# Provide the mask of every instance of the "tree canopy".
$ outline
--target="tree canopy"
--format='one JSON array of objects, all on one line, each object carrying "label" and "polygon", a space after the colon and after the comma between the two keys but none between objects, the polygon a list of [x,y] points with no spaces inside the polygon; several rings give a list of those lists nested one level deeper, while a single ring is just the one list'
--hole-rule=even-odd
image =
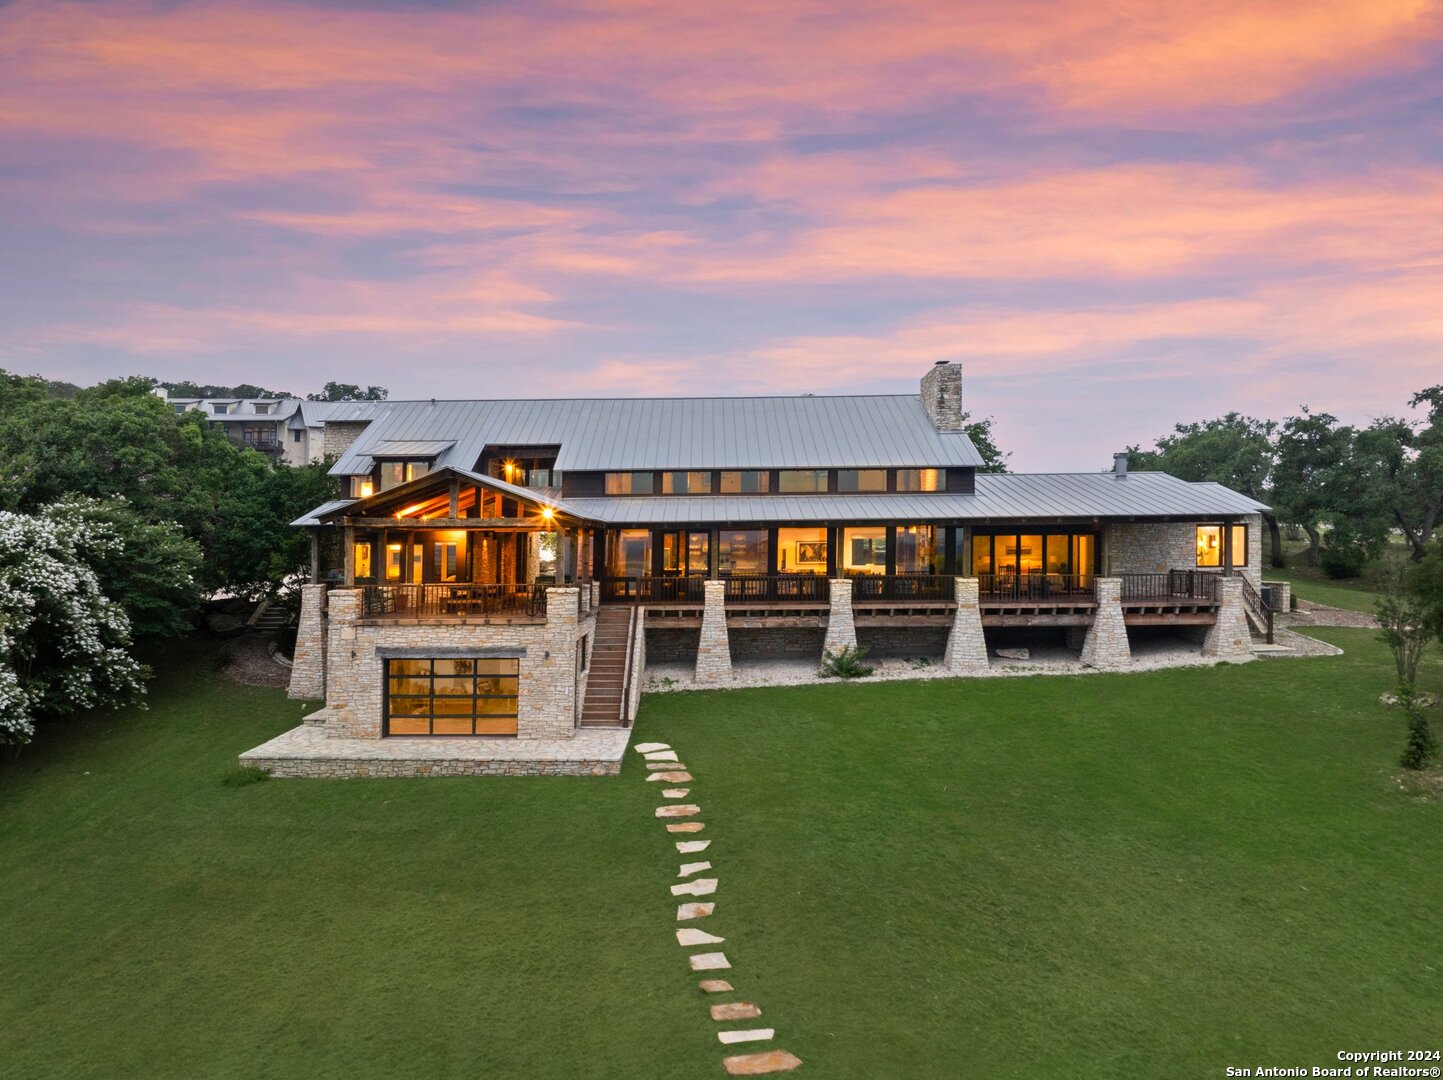
[{"label": "tree canopy", "polygon": [[320,393],[311,393],[306,400],[319,401],[385,401],[390,393],[387,388],[373,385],[362,388],[358,385],[333,382],[327,382]]}]

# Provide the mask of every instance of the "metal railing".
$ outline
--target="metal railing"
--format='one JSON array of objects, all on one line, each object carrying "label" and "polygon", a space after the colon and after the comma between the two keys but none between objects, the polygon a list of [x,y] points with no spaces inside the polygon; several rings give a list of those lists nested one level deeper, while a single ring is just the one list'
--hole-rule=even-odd
[{"label": "metal railing", "polygon": [[605,601],[637,603],[704,603],[704,577],[694,576],[674,576],[604,577],[600,579],[601,599]]},{"label": "metal railing", "polygon": [[952,601],[955,597],[955,578],[951,576],[930,574],[907,574],[885,575],[858,574],[850,577],[854,602],[881,601]]},{"label": "metal railing", "polygon": [[1271,604],[1264,603],[1263,599],[1246,576],[1238,573],[1237,577],[1242,583],[1242,591],[1244,603],[1264,631],[1266,642],[1274,645],[1275,630],[1274,625],[1274,613]]},{"label": "metal railing", "polygon": [[1140,603],[1194,600],[1217,601],[1219,574],[1195,571],[1173,570],[1162,573],[1116,575],[1121,579],[1121,602],[1126,603]]},{"label": "metal railing", "polygon": [[751,603],[795,603],[799,602],[825,604],[830,602],[830,583],[824,574],[783,574],[779,575],[732,575],[725,578],[725,600],[726,604]]},{"label": "metal railing", "polygon": [[545,617],[547,586],[538,584],[439,583],[430,584],[371,585],[362,587],[362,615],[369,617],[393,616],[399,618],[515,616]]},{"label": "metal railing", "polygon": [[1042,602],[1093,601],[1095,597],[1095,574],[1070,574],[1040,573],[1036,574],[1008,574],[978,575],[979,602]]}]

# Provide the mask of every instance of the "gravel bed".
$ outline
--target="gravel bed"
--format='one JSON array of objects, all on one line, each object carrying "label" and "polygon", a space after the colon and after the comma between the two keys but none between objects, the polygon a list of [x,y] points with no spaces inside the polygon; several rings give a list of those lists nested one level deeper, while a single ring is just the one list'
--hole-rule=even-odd
[{"label": "gravel bed", "polygon": [[[794,659],[734,661],[732,678],[715,683],[696,684],[693,664],[682,662],[647,664],[644,692],[669,692],[708,689],[801,685],[841,682],[818,675],[818,661]],[[1013,677],[1035,675],[1092,674],[1096,670],[1082,665],[1079,652],[1059,646],[1029,646],[1030,656],[1025,662],[989,655],[989,669],[965,677]],[[1127,671],[1141,671],[1190,666],[1211,666],[1216,662],[1199,655],[1198,645],[1174,640],[1140,642],[1133,648],[1133,661]],[[867,660],[877,668],[875,674],[846,682],[863,683],[960,677],[943,669],[938,658]]]},{"label": "gravel bed", "polygon": [[231,679],[244,685],[277,688],[284,688],[289,685],[290,670],[277,661],[269,652],[269,634],[249,632],[236,638],[225,641],[220,647],[223,654],[231,658],[224,671]]}]

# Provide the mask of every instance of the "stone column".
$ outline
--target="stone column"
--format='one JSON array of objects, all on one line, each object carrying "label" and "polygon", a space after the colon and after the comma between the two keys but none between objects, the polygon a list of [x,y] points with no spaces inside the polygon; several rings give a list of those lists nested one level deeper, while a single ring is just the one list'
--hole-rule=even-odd
[{"label": "stone column", "polygon": [[1291,582],[1268,581],[1262,583],[1270,589],[1271,605],[1274,612],[1280,614],[1287,614],[1291,609]]},{"label": "stone column", "polygon": [[1218,582],[1220,605],[1215,623],[1207,630],[1202,649],[1202,656],[1234,662],[1243,662],[1254,658],[1251,647],[1251,634],[1244,608],[1243,583],[1241,577],[1222,577]]},{"label": "stone column", "polygon": [[[360,589],[334,589],[328,595],[326,672],[327,734],[356,738],[380,738],[381,676],[366,678],[367,658],[360,655],[357,645],[356,623],[361,607]],[[374,656],[369,661],[374,668]]]},{"label": "stone column", "polygon": [[293,699],[309,700],[323,698],[325,694],[327,586],[319,584],[308,584],[301,588],[301,605],[288,696]]},{"label": "stone column", "polygon": [[823,653],[838,653],[845,648],[856,648],[857,642],[852,606],[853,584],[850,579],[840,578],[830,580],[830,608],[823,646]]},{"label": "stone column", "polygon": [[1092,626],[1088,629],[1083,642],[1081,660],[1084,665],[1102,670],[1115,670],[1126,666],[1132,660],[1120,600],[1122,580],[1118,578],[1097,577],[1095,581],[1097,605]]},{"label": "stone column", "polygon": [[570,738],[575,736],[579,693],[577,655],[579,637],[579,588],[565,586],[555,586],[546,588],[546,620],[543,649],[529,649],[521,663],[522,678],[520,710],[517,735],[519,739]]},{"label": "stone column", "polygon": [[989,666],[986,642],[980,616],[979,597],[979,581],[974,577],[958,577],[954,579],[956,606],[953,623],[948,636],[943,665],[949,671],[964,672],[985,671]]},{"label": "stone column", "polygon": [[709,580],[704,583],[704,608],[697,654],[695,679],[698,683],[713,682],[731,677],[732,667],[725,610],[725,582],[720,580]]}]

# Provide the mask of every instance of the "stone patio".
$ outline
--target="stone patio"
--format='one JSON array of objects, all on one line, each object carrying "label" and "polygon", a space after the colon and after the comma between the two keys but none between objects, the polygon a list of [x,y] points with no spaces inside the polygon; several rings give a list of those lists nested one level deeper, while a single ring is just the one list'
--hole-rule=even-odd
[{"label": "stone patio", "polygon": [[528,739],[504,738],[448,738],[444,737],[364,739],[329,737],[321,725],[304,724],[240,755],[240,765],[261,767],[277,777],[320,778],[447,776],[588,776],[617,775],[631,734],[631,729],[581,730],[572,738]]}]

